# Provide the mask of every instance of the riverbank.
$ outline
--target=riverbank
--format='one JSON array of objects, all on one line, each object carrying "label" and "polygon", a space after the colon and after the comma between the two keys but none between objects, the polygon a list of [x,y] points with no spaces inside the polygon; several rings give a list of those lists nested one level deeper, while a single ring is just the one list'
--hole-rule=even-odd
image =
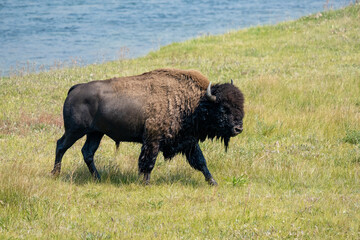
[{"label": "riverbank", "polygon": [[[318,239],[339,238],[359,239],[360,199],[360,46],[359,42],[360,22],[360,5],[355,5],[336,11],[329,11],[276,25],[250,28],[217,36],[204,36],[184,42],[171,44],[138,59],[115,61],[98,65],[60,69],[37,74],[19,75],[0,79],[0,236],[4,238],[55,239],[73,238],[78,239],[179,239],[304,238]],[[116,154],[114,144],[109,138],[104,138],[95,157],[102,179],[100,183],[93,182],[83,161],[80,150],[84,140],[77,142],[64,156],[62,173],[57,180],[49,176],[54,162],[55,141],[62,136],[62,105],[69,88],[76,83],[137,74],[162,67],[168,67],[199,70],[213,82],[229,82],[231,78],[244,93],[246,100],[243,134],[231,140],[227,154],[219,141],[205,141],[201,147],[219,187],[209,187],[204,180],[202,174],[193,170],[181,155],[166,163],[162,156],[158,158],[152,177],[152,185],[144,188],[137,176],[137,159],[140,152],[140,144],[123,143]]]},{"label": "riverbank", "polygon": [[5,4],[0,4],[0,37],[0,76],[7,76],[15,70],[23,68],[38,72],[50,68],[53,64],[64,63],[71,64],[75,61],[87,64],[101,63],[117,59],[125,54],[129,58],[136,58],[144,55],[150,51],[173,42],[181,42],[193,37],[208,34],[218,34],[223,33],[230,29],[240,29],[245,27],[276,23],[297,18],[326,9],[338,9],[349,4],[355,0],[303,0],[299,2],[295,0],[247,1],[235,1],[231,0],[191,2],[187,1],[134,1],[126,2],[93,0],[49,2],[45,0],[39,0],[35,2],[26,2],[12,1]]}]

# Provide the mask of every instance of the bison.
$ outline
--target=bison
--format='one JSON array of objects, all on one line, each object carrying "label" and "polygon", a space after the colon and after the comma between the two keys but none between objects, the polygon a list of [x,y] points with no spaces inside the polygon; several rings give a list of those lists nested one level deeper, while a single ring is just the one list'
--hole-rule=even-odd
[{"label": "bison", "polygon": [[206,139],[221,138],[227,150],[230,138],[242,133],[244,112],[243,108],[244,98],[242,92],[232,83],[217,84],[212,86],[208,79],[199,72],[194,70],[159,69],[134,76],[124,77],[78,84],[70,88],[63,107],[63,114],[65,133],[57,142],[55,162],[52,174],[56,175],[60,174],[62,158],[64,154],[77,140],[86,135],[86,141],[81,151],[85,162],[94,178],[100,180],[100,176],[94,164],[94,155],[104,134],[108,136],[115,141],[117,148],[121,142],[136,142],[142,144],[141,151],[138,161],[139,174],[143,174],[145,184],[149,184],[151,171],[154,167],[158,153],[162,152],[165,159],[170,159],[179,153],[185,155],[187,160],[192,167],[202,172],[207,182],[211,185],[217,185],[208,168],[204,157],[198,143]]}]

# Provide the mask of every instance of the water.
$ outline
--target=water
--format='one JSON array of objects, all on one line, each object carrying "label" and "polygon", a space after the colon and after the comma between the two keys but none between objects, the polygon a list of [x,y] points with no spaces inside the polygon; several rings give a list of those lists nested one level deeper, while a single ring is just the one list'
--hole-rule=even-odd
[{"label": "water", "polygon": [[197,1],[183,0],[164,1],[160,0],[119,1],[111,0],[55,0],[51,1],[41,0],[0,0],[0,75],[6,75],[14,68],[18,68],[29,63],[38,65],[50,66],[57,62],[64,62],[74,59],[80,59],[87,64],[117,59],[124,57],[138,57],[169,43],[181,41],[204,34],[217,34],[246,27],[267,24],[273,24],[278,22],[297,18],[301,16],[322,11],[325,7],[337,8],[349,4],[349,0],[255,0],[251,1],[245,0],[201,0]]}]

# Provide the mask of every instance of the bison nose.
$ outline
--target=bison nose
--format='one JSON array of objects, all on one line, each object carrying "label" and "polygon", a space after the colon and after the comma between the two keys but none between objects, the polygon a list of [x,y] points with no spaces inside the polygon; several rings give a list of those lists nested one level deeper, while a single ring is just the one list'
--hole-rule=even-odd
[{"label": "bison nose", "polygon": [[233,129],[234,136],[235,135],[240,134],[243,130],[244,129],[240,126],[235,126]]}]

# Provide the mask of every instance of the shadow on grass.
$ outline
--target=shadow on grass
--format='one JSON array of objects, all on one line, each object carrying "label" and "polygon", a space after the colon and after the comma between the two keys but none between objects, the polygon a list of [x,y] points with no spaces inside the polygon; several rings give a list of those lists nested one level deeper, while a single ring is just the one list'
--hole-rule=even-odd
[{"label": "shadow on grass", "polygon": [[[101,177],[99,184],[107,184],[109,183],[116,186],[127,185],[134,184],[143,185],[142,176],[139,176],[137,170],[133,169],[127,170],[121,170],[118,168],[98,168],[99,173]],[[191,177],[193,175],[186,171],[180,170],[175,173],[161,174],[160,172],[158,176],[155,169],[152,174],[150,185],[154,186],[155,185],[157,186],[167,184],[180,184],[186,186],[191,186],[195,187],[204,184],[204,183]],[[60,178],[62,181],[78,185],[84,185],[90,182],[98,182],[92,178],[89,171],[86,167],[81,167],[71,171],[64,171],[60,174]],[[197,174],[196,173],[195,169],[193,174]]]}]

